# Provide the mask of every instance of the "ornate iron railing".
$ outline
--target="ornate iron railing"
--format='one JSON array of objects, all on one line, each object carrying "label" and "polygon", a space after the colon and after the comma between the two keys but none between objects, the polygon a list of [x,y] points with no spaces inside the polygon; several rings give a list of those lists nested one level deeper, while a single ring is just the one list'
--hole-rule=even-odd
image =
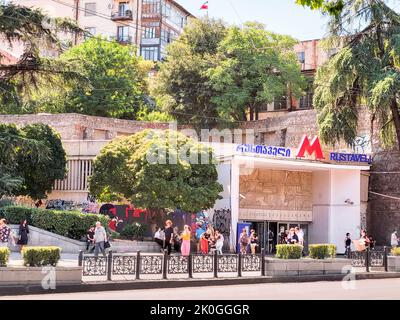
[{"label": "ornate iron railing", "polygon": [[387,263],[388,252],[388,248],[384,246],[383,250],[371,250],[368,248],[363,251],[356,251],[350,252],[349,257],[347,257],[351,259],[351,265],[354,267],[365,267],[367,272],[369,272],[371,267],[383,267],[387,272],[388,268]]},{"label": "ornate iron railing", "polygon": [[167,279],[169,275],[187,275],[190,279],[195,275],[208,273],[217,278],[219,275],[236,273],[238,277],[242,277],[242,272],[260,272],[264,276],[265,263],[264,254],[255,255],[247,254],[227,254],[221,255],[216,253],[204,254],[192,254],[188,256],[160,254],[142,254],[138,252],[135,254],[114,254],[110,251],[106,257],[102,256],[87,255],[82,252],[79,255],[79,266],[82,266],[82,273],[83,277],[107,277],[107,280],[111,280],[115,277],[124,276],[129,276],[139,280],[141,276],[162,276],[163,279]]}]

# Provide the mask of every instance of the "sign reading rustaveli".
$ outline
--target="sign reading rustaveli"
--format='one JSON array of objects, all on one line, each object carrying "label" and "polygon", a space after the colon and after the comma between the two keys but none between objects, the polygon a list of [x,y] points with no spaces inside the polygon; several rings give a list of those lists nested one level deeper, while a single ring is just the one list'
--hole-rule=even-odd
[{"label": "sign reading rustaveli", "polygon": [[358,154],[334,152],[330,152],[329,159],[325,159],[323,151],[318,137],[316,136],[310,141],[309,136],[304,135],[297,151],[293,152],[290,148],[271,146],[244,144],[237,146],[236,151],[240,153],[250,153],[262,155],[270,157],[285,158],[299,158],[301,159],[306,158],[306,154],[310,157],[314,156],[314,160],[342,163],[363,163],[372,164],[372,156],[365,154]]}]

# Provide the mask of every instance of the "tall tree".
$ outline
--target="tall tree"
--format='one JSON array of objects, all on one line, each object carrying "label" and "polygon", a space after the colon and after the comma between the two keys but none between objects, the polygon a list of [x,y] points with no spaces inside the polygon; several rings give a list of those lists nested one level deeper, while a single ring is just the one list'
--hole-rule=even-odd
[{"label": "tall tree", "polygon": [[[90,179],[90,193],[96,196],[101,201],[128,199],[137,207],[149,209],[153,212],[161,212],[167,209],[179,209],[189,212],[194,212],[204,209],[212,208],[224,188],[217,182],[218,178],[213,150],[176,131],[168,130],[161,132],[153,130],[145,130],[132,136],[114,141],[105,146],[95,160],[93,174]],[[204,163],[205,158],[208,162]]]},{"label": "tall tree", "polygon": [[57,132],[48,125],[40,124],[27,125],[21,129],[23,135],[25,139],[34,140],[39,141],[46,155],[45,157],[41,157],[35,161],[32,161],[32,154],[30,151],[19,154],[18,160],[18,169],[22,174],[24,182],[17,195],[28,196],[35,200],[47,198],[47,193],[51,192],[55,180],[60,180],[64,179],[66,172],[66,154],[63,148],[60,136]]},{"label": "tall tree", "polygon": [[13,64],[0,64],[0,101],[2,104],[7,103],[11,109],[20,107],[20,93],[36,85],[39,77],[47,77],[47,83],[52,80],[54,75],[57,74],[67,79],[83,80],[83,78],[75,69],[73,64],[65,64],[55,63],[50,59],[40,57],[40,53],[41,49],[48,48],[61,52],[65,46],[57,35],[63,33],[83,33],[83,30],[80,28],[71,20],[60,18],[53,19],[46,15],[40,10],[8,3],[0,5],[0,36],[12,45],[16,43],[22,44],[24,48],[23,54],[17,63]]},{"label": "tall tree", "polygon": [[259,111],[262,105],[273,102],[276,97],[286,96],[289,91],[295,96],[299,96],[305,83],[298,60],[293,50],[296,40],[288,36],[281,35],[265,30],[264,25],[257,23],[246,23],[243,28],[231,27],[218,48],[219,58],[215,66],[209,69],[210,81],[217,93],[211,100],[217,105],[218,114],[226,119],[246,121],[248,112],[250,120],[257,120]]},{"label": "tall tree", "polygon": [[178,40],[173,42],[168,48],[166,60],[162,63],[154,85],[152,89],[152,93],[156,98],[161,110],[168,112],[181,122],[201,125],[212,126],[217,122],[218,113],[212,99],[216,92],[209,82],[208,71],[215,61],[219,44],[226,34],[226,26],[222,21],[207,18],[191,20]]},{"label": "tall tree", "polygon": [[60,57],[60,61],[77,61],[83,73],[89,81],[90,87],[74,86],[66,91],[65,108],[65,112],[75,112],[98,116],[110,117],[128,119],[135,119],[138,112],[145,104],[145,99],[147,91],[147,74],[152,64],[137,57],[136,53],[137,49],[133,46],[124,46],[115,41],[110,41],[100,38],[92,38],[70,49]]},{"label": "tall tree", "polygon": [[[320,136],[325,142],[334,143],[344,139],[348,144],[352,144],[356,135],[358,118],[358,109],[360,105],[366,106],[380,125],[380,131],[381,141],[384,146],[392,146],[396,144],[400,147],[400,112],[399,108],[400,76],[399,66],[400,56],[400,16],[382,0],[347,0],[340,15],[330,17],[329,28],[333,44],[338,46],[340,41],[345,46],[325,65],[318,70],[315,82],[314,104],[318,112],[318,120]],[[360,112],[365,112],[362,108]]]},{"label": "tall tree", "polygon": [[66,156],[61,144],[60,136],[53,129],[46,125],[40,124],[30,125],[20,129],[13,125],[0,124],[0,196],[5,195],[26,195],[35,199],[41,199],[46,197],[46,193],[50,191],[53,184],[56,179],[63,179],[66,172]]}]

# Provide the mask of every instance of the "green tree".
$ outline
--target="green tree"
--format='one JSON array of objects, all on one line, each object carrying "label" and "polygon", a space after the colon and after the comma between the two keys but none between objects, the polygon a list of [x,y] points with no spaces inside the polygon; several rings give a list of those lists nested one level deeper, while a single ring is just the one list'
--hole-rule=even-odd
[{"label": "green tree", "polygon": [[[166,209],[181,209],[188,212],[192,212],[213,207],[223,189],[221,185],[217,182],[218,176],[212,149],[201,144],[176,131],[167,130],[162,132],[151,130],[145,130],[129,137],[115,140],[104,147],[94,162],[93,173],[90,179],[90,193],[95,196],[101,201],[128,199],[137,207],[146,208],[154,212],[161,212]],[[208,159],[209,163],[205,164],[200,159]]]},{"label": "green tree", "polygon": [[22,129],[18,129],[15,125],[10,125],[0,124],[0,196],[7,195],[26,195],[30,196],[34,199],[46,198],[46,192],[50,191],[51,187],[55,180],[64,178],[66,162],[65,153],[62,147],[60,138],[49,126],[40,124],[30,125]]},{"label": "green tree", "polygon": [[[67,87],[65,91],[55,97],[55,104],[60,102],[64,104],[64,111],[81,113],[90,115],[128,119],[135,119],[137,113],[145,103],[145,98],[147,87],[146,77],[151,65],[136,56],[136,48],[133,46],[123,46],[115,41],[110,41],[100,38],[92,38],[70,49],[62,55],[59,60],[63,62],[76,61],[82,73],[86,76],[89,81],[89,86],[76,85],[71,87]],[[50,102],[54,100],[50,98]]]},{"label": "green tree", "polygon": [[21,94],[25,92],[29,89],[35,89],[38,82],[38,78],[42,78],[48,85],[53,79],[55,74],[65,79],[82,81],[83,77],[75,71],[74,64],[66,64],[56,63],[51,59],[40,57],[40,48],[49,48],[61,52],[66,45],[56,36],[61,33],[71,33],[82,34],[84,31],[76,25],[74,21],[61,18],[52,19],[40,10],[8,3],[0,5],[0,36],[11,45],[15,42],[23,43],[24,47],[24,52],[16,64],[0,64],[0,112],[5,113],[13,113],[22,107]]},{"label": "green tree", "polygon": [[217,122],[218,113],[212,99],[216,92],[209,82],[208,70],[215,61],[219,44],[226,34],[226,26],[222,21],[207,18],[191,20],[178,40],[168,46],[166,60],[162,63],[154,85],[152,88],[152,93],[155,97],[161,110],[169,113],[175,117],[179,122],[211,126]]},{"label": "green tree", "polygon": [[[377,0],[347,0],[340,16],[331,16],[329,25],[333,43],[338,39],[344,43],[344,47],[325,65],[318,70],[315,82],[314,104],[318,112],[319,133],[324,142],[333,143],[343,140],[351,145],[356,135],[359,112],[365,112],[367,107],[379,125],[382,144],[387,147],[392,146],[397,143],[400,148],[400,120],[399,103],[400,81],[400,16],[383,1]],[[360,105],[365,106],[359,111]]]},{"label": "green tree", "polygon": [[39,158],[38,160],[33,162],[32,159],[31,152],[20,153],[18,159],[18,166],[19,170],[23,175],[24,182],[21,189],[18,191],[18,195],[22,195],[29,196],[35,200],[46,198],[46,194],[51,191],[55,180],[64,179],[66,172],[66,154],[63,148],[60,136],[50,126],[42,124],[35,124],[26,126],[21,129],[24,139],[35,140],[39,141],[46,152],[47,156]]},{"label": "green tree", "polygon": [[344,1],[342,0],[333,0],[335,1],[329,0],[296,0],[296,3],[305,6],[307,6],[314,10],[320,10],[325,13],[329,13],[331,15],[338,15],[342,12],[344,5]]},{"label": "green tree", "polygon": [[246,121],[248,112],[250,120],[257,120],[260,109],[264,104],[273,102],[275,97],[286,96],[289,91],[295,96],[299,96],[305,83],[298,60],[293,50],[296,40],[290,37],[273,33],[265,30],[264,25],[257,23],[246,23],[243,28],[231,27],[219,47],[219,58],[216,67],[209,69],[210,81],[217,93],[211,100],[217,105],[218,114],[226,119]]}]

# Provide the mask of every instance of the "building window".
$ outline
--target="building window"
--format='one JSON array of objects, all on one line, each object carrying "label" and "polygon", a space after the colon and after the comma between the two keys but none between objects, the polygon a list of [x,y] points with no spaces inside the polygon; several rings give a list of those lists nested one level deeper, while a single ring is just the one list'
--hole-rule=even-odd
[{"label": "building window", "polygon": [[96,35],[96,28],[94,27],[85,27],[85,31],[89,34],[85,34],[84,37],[85,40],[92,38],[91,37]]},{"label": "building window", "polygon": [[118,5],[118,13],[120,17],[124,17],[126,15],[128,10],[129,10],[128,3],[124,2],[120,2]]},{"label": "building window", "polygon": [[159,59],[159,47],[142,47],[141,51],[141,55],[145,60],[158,61]]},{"label": "building window", "polygon": [[143,38],[146,39],[152,39],[157,38],[157,28],[155,27],[145,27],[145,29],[143,31]]},{"label": "building window", "polygon": [[159,14],[160,12],[160,0],[143,0],[143,6],[142,10],[143,14]]},{"label": "building window", "polygon": [[305,52],[299,52],[297,53],[298,61],[302,64],[306,63],[305,62]]},{"label": "building window", "polygon": [[162,41],[167,42],[165,43],[170,43],[172,41],[171,36],[171,32],[168,30],[161,30],[161,37]]},{"label": "building window", "polygon": [[56,180],[53,187],[53,190],[62,191],[79,191],[88,192],[88,179],[92,173],[92,160],[68,160],[67,163],[68,174],[64,180]]},{"label": "building window", "polygon": [[274,110],[283,110],[287,109],[287,98],[286,96],[282,96],[280,97],[276,97],[274,100]]},{"label": "building window", "polygon": [[128,42],[130,38],[129,35],[129,26],[118,26],[117,29],[117,40],[120,42]]},{"label": "building window", "polygon": [[313,93],[312,88],[309,88],[306,93],[305,95],[300,98],[299,107],[301,109],[312,109],[313,107]]},{"label": "building window", "polygon": [[91,2],[89,3],[85,3],[85,16],[92,16],[96,15],[96,4],[95,2]]}]

